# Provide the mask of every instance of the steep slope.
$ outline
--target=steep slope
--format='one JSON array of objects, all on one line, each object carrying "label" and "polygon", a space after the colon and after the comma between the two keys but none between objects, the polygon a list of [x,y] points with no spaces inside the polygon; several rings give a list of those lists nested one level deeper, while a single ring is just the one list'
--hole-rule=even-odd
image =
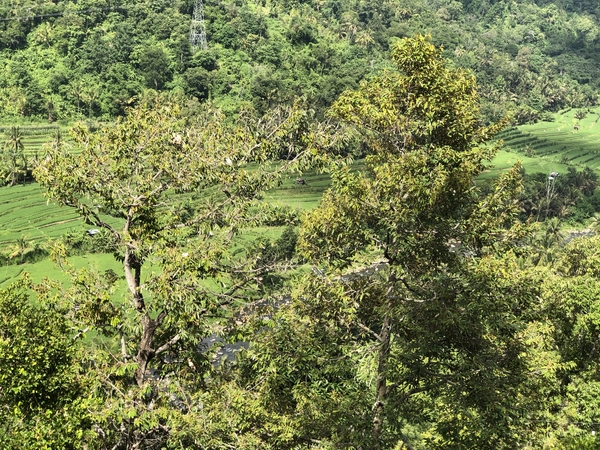
[{"label": "steep slope", "polygon": [[188,41],[194,0],[54,1],[4,0],[0,6],[0,64],[5,68],[0,75],[0,119],[7,123],[27,116],[50,121],[89,117],[111,118],[122,113],[129,99],[147,89],[179,91],[203,101],[209,98],[228,111],[251,109],[260,113],[277,104],[288,103],[298,96],[305,96],[314,108],[323,112],[344,89],[356,87],[359,80],[387,66],[388,47],[393,40],[418,33],[431,33],[434,43],[444,45],[446,55],[459,66],[470,68],[477,74],[485,119],[491,121],[511,113],[518,124],[536,120],[549,111],[596,104],[600,61],[595,49],[599,41],[598,8],[595,1],[389,0],[378,2],[363,0],[245,0],[205,1],[204,10],[209,48],[193,55]]}]

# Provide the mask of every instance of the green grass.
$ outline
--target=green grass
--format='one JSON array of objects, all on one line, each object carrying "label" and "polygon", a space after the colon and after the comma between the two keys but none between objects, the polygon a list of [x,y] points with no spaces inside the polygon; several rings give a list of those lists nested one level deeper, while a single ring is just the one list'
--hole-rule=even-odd
[{"label": "green grass", "polygon": [[[71,140],[68,131],[70,127],[56,125],[40,124],[33,124],[31,125],[17,125],[21,132],[22,136],[21,140],[25,147],[24,152],[26,156],[31,157],[36,156],[41,157],[44,152],[44,144],[52,141],[57,130],[61,131],[64,142],[70,142]],[[8,140],[10,135],[11,125],[0,125],[0,145]]]},{"label": "green grass", "polygon": [[[586,118],[578,122],[573,117],[575,110],[555,114],[555,122],[546,122],[507,129],[498,136],[505,141],[505,146],[492,162],[490,168],[480,177],[484,179],[494,177],[520,160],[528,173],[541,172],[548,173],[553,171],[564,172],[570,165],[579,169],[588,166],[600,171],[600,107],[589,111]],[[71,230],[83,233],[86,227],[73,209],[47,203],[37,183],[0,188],[0,250],[20,239],[40,242],[61,237]],[[264,199],[274,204],[304,211],[315,208],[324,192],[330,184],[330,175],[309,171],[300,176],[307,182],[303,185],[295,182],[298,175],[289,176],[280,186],[265,193]],[[26,125],[22,127],[28,153],[41,151],[43,143],[53,138],[51,130],[44,134],[38,125]],[[262,227],[250,231],[243,237],[244,241],[253,240],[260,236],[275,239],[281,234],[283,227]],[[1,267],[0,281],[14,278],[28,265]],[[30,266],[33,273],[56,273],[51,270],[52,263],[43,261]],[[77,265],[87,263],[84,258],[74,260]],[[358,169],[363,168],[360,161],[353,165]],[[0,138],[7,128],[0,126]],[[579,130],[572,129],[575,123],[579,123]],[[106,256],[113,264],[112,256]],[[100,258],[97,254],[90,258]]]},{"label": "green grass", "polygon": [[[83,231],[86,227],[82,222],[74,209],[63,207],[47,202],[39,185],[31,183],[27,184],[0,188],[0,248],[14,242],[23,237],[30,241],[42,241],[57,238],[72,230],[79,230]],[[296,176],[291,177],[284,182],[282,186],[266,193],[264,199],[282,206],[286,205],[296,209],[307,210],[316,206],[323,192],[329,185],[329,176],[325,174],[318,174],[314,172],[309,172],[302,177],[307,181],[307,185],[299,185],[295,183]]]},{"label": "green grass", "polygon": [[558,162],[551,160],[538,157],[527,157],[525,154],[512,152],[505,150],[500,150],[492,162],[489,169],[484,172],[479,178],[484,179],[495,178],[502,172],[513,166],[519,161],[522,163],[526,173],[534,173],[538,172],[549,173],[554,171],[559,172],[565,172],[569,168],[567,164]]},{"label": "green grass", "polygon": [[[329,174],[321,174],[314,171],[309,171],[300,176],[295,176],[287,178],[280,187],[271,190],[266,193],[264,197],[267,201],[280,206],[287,206],[304,211],[314,209],[317,205],[323,193],[330,186],[330,178]],[[303,185],[296,183],[297,178],[303,178],[307,184]]]},{"label": "green grass", "polygon": [[[517,159],[510,157],[510,152],[523,161],[526,172],[538,172],[564,171],[570,166],[580,170],[586,167],[590,167],[600,173],[600,107],[589,110],[585,119],[579,120],[574,118],[575,110],[567,110],[561,113],[554,114],[554,121],[509,128],[497,136],[505,142],[505,151],[500,153],[493,163],[499,171]],[[580,129],[575,129],[576,124]]]},{"label": "green grass", "polygon": [[[75,210],[67,207],[61,207],[53,203],[48,203],[39,185],[35,183],[10,187],[0,187],[0,250],[23,238],[28,242],[36,242],[40,243],[63,236],[70,231],[84,233],[89,226],[85,225]],[[329,184],[329,175],[309,172],[302,176],[306,181],[307,185],[300,185],[295,182],[297,176],[292,176],[279,187],[265,194],[265,200],[281,206],[286,205],[295,209],[306,210],[315,208],[322,194]],[[47,260],[32,264],[0,266],[0,284],[5,284],[10,280],[16,279],[22,271],[27,271],[37,276],[47,275],[54,279],[65,281],[60,277],[65,275],[48,260]],[[245,232],[242,241],[250,241],[262,236],[273,240],[278,238],[285,227],[261,227]],[[76,267],[85,266],[90,260],[103,261],[107,259],[112,262],[107,266],[120,273],[121,269],[111,255],[89,255],[89,257],[79,257],[72,259]],[[99,269],[105,270],[104,266]]]},{"label": "green grass", "polygon": [[[57,265],[49,259],[47,259],[31,264],[27,263],[18,265],[0,266],[0,287],[5,287],[25,272],[29,273],[33,282],[38,284],[45,277],[58,281],[65,285],[70,283],[69,276]],[[111,269],[118,273],[121,269],[121,264],[115,260],[114,255],[104,254],[89,254],[91,255],[75,256],[68,259],[75,267],[82,268],[87,267],[96,269],[100,271]],[[125,295],[125,284],[123,283],[122,289],[118,290],[120,294]]]},{"label": "green grass", "polygon": [[43,241],[64,235],[67,231],[83,227],[77,212],[70,208],[58,206],[49,202],[43,197],[41,187],[36,184],[27,184],[0,188],[0,220],[1,224],[0,231],[0,247],[5,246],[24,236],[31,241]]}]

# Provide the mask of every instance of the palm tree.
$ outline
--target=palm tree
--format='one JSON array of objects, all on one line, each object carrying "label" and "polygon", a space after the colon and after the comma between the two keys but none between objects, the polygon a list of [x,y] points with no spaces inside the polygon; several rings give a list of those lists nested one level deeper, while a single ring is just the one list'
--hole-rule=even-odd
[{"label": "palm tree", "polygon": [[43,22],[37,29],[35,33],[35,40],[40,43],[45,45],[48,49],[51,47],[53,39],[54,31],[52,24],[49,22]]},{"label": "palm tree", "polygon": [[358,23],[358,14],[354,12],[346,12],[341,15],[340,22],[340,27],[339,36],[345,38],[350,42],[359,30]]},{"label": "palm tree", "polygon": [[558,252],[560,247],[564,245],[565,241],[564,235],[561,231],[561,221],[557,218],[547,219],[544,224],[545,228],[541,233],[536,236],[534,243],[535,252],[532,258],[535,265],[542,266],[551,264],[554,260]]},{"label": "palm tree", "polygon": [[12,126],[10,130],[9,137],[7,141],[5,141],[5,148],[9,148],[15,151],[24,150],[24,145],[22,141],[23,135],[19,127],[17,126]]},{"label": "palm tree", "polygon": [[364,48],[368,48],[371,44],[375,43],[375,42],[372,36],[369,31],[365,30],[361,30],[356,34],[355,41],[358,45]]},{"label": "palm tree", "polygon": [[555,217],[546,221],[546,225],[545,236],[549,244],[553,246],[562,246],[565,242],[565,238],[561,230],[561,223],[559,219]]},{"label": "palm tree", "polygon": [[26,164],[25,162],[23,136],[19,127],[13,126],[10,131],[8,140],[5,141],[3,154],[4,170],[7,175],[7,181],[10,181],[10,185],[13,186],[18,183],[20,175],[23,171]]},{"label": "palm tree", "polygon": [[92,114],[92,109],[94,104],[97,100],[99,98],[100,92],[98,87],[98,83],[91,79],[90,78],[89,82],[83,90],[82,93],[82,99],[87,102],[88,106],[88,118],[91,118]]},{"label": "palm tree", "polygon": [[80,105],[82,100],[85,95],[85,87],[81,80],[76,79],[70,84],[71,91],[70,91],[76,99],[77,101],[76,106],[78,115],[80,112]]},{"label": "palm tree", "polygon": [[22,234],[21,237],[17,239],[15,243],[8,247],[9,255],[8,254],[9,260],[19,256],[19,262],[21,265],[24,261],[26,253],[30,250],[30,243],[28,237]]}]

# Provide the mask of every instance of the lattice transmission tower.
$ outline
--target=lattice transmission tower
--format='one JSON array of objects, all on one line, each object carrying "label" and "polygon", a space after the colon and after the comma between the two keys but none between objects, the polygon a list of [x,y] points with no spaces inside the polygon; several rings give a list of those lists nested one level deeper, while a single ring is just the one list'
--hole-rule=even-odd
[{"label": "lattice transmission tower", "polygon": [[190,33],[190,42],[192,50],[195,53],[199,49],[205,50],[208,48],[206,36],[203,8],[203,4],[202,0],[196,0],[195,2],[191,24]]}]

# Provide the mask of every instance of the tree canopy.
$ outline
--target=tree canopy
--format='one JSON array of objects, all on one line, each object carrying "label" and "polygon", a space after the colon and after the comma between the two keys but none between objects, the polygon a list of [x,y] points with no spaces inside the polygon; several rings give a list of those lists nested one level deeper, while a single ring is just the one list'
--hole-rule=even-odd
[{"label": "tree canopy", "polygon": [[[216,109],[203,108],[191,117],[183,114],[177,101],[164,96],[143,98],[124,118],[92,135],[85,129],[74,130],[82,152],[75,155],[57,145],[51,147],[35,171],[36,179],[45,187],[49,198],[78,211],[86,222],[104,232],[117,260],[122,263],[123,274],[97,272],[70,267],[64,248],[57,246],[53,257],[71,274],[72,286],[59,286],[47,280],[38,289],[42,297],[62,306],[81,336],[91,330],[100,334],[107,348],[106,355],[97,354],[99,370],[106,371],[108,379],[98,381],[102,387],[100,407],[95,425],[106,438],[102,445],[146,445],[154,439],[160,442],[169,437],[167,421],[183,413],[175,405],[174,416],[151,409],[155,402],[170,402],[165,393],[151,394],[148,389],[162,389],[159,381],[165,375],[174,382],[188,384],[187,377],[192,373],[191,385],[201,384],[210,366],[210,355],[199,351],[201,341],[214,333],[240,306],[261,291],[262,276],[278,267],[278,259],[262,258],[259,252],[235,242],[235,237],[246,228],[269,220],[269,207],[261,207],[261,192],[278,182],[282,173],[318,160],[321,149],[335,143],[335,135],[324,136],[309,120],[310,113],[297,106],[254,121],[249,117],[242,124],[228,123]],[[127,295],[123,298],[115,297],[113,286],[121,277],[126,281]],[[145,422],[129,421],[139,415]],[[286,159],[278,159],[287,148]],[[115,405],[108,401],[114,395]]]},{"label": "tree canopy", "polygon": [[[598,261],[596,238],[565,241],[556,218],[539,229],[547,245],[541,252],[534,232],[537,224],[519,222],[523,185],[519,163],[488,185],[477,181],[499,147],[489,140],[507,121],[489,125],[482,118],[482,96],[471,71],[453,64],[428,35],[394,41],[389,66],[341,93],[324,117],[304,98],[287,107],[276,107],[278,79],[247,86],[262,91],[260,105],[236,105],[236,114],[226,113],[210,100],[200,104],[176,93],[145,92],[131,101],[123,116],[93,132],[81,124],[72,129],[78,151],[69,151],[59,133],[34,171],[49,200],[78,211],[100,248],[114,256],[119,271],[74,267],[61,241],[50,250],[56,263],[70,276],[68,282],[46,279],[34,284],[26,277],[0,295],[0,443],[7,448],[86,448],[90,449],[181,448],[302,448],[439,449],[579,448],[597,445],[595,434],[598,353],[596,309]],[[270,204],[263,194],[291,173],[310,167],[329,171],[332,183],[316,208],[303,214]],[[319,45],[318,24],[294,20],[289,32],[292,46]],[[370,42],[340,3],[340,20],[345,20],[344,39]],[[595,189],[595,178],[588,173],[568,172],[582,194]],[[290,225],[273,239],[252,236],[250,231],[269,224]],[[233,48],[249,46],[235,34],[243,23],[221,30]],[[135,57],[157,88],[153,62],[138,52]],[[367,158],[356,166],[345,157],[357,142]],[[206,53],[197,55],[203,71],[212,72],[218,63]],[[83,111],[91,98],[82,85],[77,98]],[[245,31],[264,36],[268,19]],[[448,3],[445,13],[450,19],[461,12],[460,6]],[[18,129],[6,147],[18,150]],[[555,204],[543,204],[548,216]],[[239,18],[251,14],[240,6]]]},{"label": "tree canopy", "polygon": [[536,438],[524,416],[536,417],[544,407],[542,400],[530,394],[546,385],[543,377],[531,376],[531,361],[521,357],[532,349],[525,336],[535,320],[538,279],[534,273],[520,272],[511,249],[522,234],[516,219],[520,181],[518,166],[498,180],[492,194],[479,196],[473,182],[495,150],[485,144],[493,129],[482,127],[478,119],[477,94],[473,77],[463,70],[449,67],[441,52],[424,36],[398,41],[391,55],[397,68],[361,83],[357,90],[344,92],[330,111],[366,138],[369,146],[365,172],[351,172],[347,166],[334,171],[332,185],[317,208],[304,217],[298,242],[301,254],[323,268],[321,274],[307,276],[294,287],[292,302],[276,311],[266,324],[262,318],[251,330],[249,339],[257,344],[241,362],[239,386],[254,386],[249,405],[258,400],[266,414],[283,415],[293,430],[277,429],[271,445],[282,440],[289,449],[304,442],[318,442],[321,448],[353,446],[365,448],[516,448]]}]

